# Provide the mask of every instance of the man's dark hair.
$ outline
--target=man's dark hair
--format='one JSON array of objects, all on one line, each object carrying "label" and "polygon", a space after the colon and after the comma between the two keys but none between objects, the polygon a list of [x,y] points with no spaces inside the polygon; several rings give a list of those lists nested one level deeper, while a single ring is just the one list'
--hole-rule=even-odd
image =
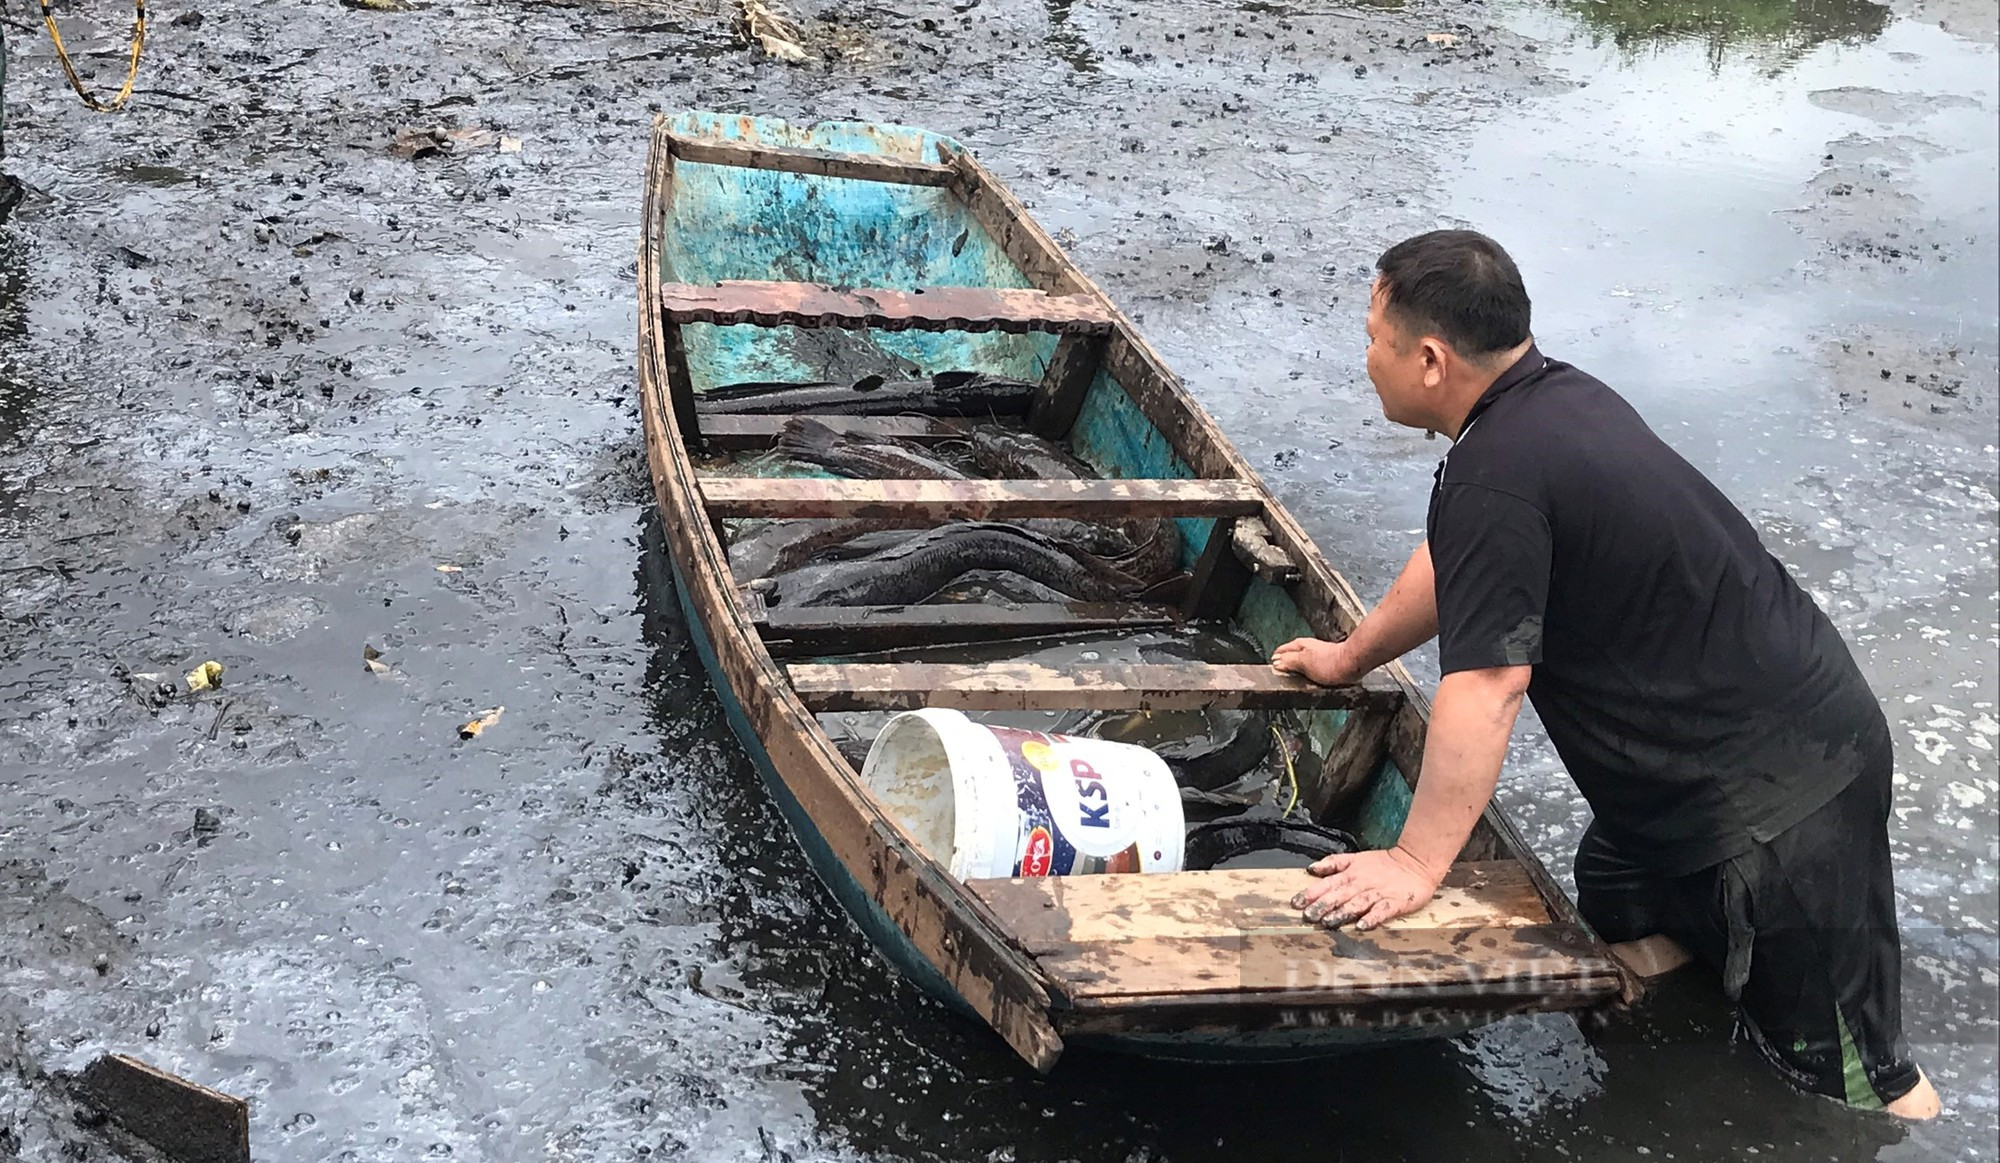
[{"label": "man's dark hair", "polygon": [[1495,241],[1477,232],[1463,230],[1438,230],[1410,238],[1386,250],[1376,263],[1385,296],[1384,308],[1399,328],[1414,336],[1433,335],[1443,339],[1465,358],[1478,360],[1513,348],[1530,337],[1531,304],[1514,261]]}]

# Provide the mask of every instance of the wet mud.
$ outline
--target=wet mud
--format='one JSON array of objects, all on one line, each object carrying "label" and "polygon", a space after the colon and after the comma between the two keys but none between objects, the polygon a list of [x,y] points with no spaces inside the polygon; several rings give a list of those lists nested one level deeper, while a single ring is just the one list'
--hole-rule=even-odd
[{"label": "wet mud", "polygon": [[[137,98],[122,115],[89,115],[64,90],[45,40],[10,24],[5,168],[30,186],[0,245],[0,1156],[108,1159],[58,1079],[111,1049],[249,1099],[259,1159],[1077,1160],[1982,1158],[1995,1136],[1996,504],[1994,18],[1973,0],[1400,4],[963,0],[950,4],[809,3],[793,10],[813,61],[785,66],[741,45],[717,2],[421,4],[405,11],[230,1],[155,9]],[[1374,255],[1401,236],[1445,223],[1488,229],[1522,258],[1544,348],[1603,376],[1747,510],[1852,641],[1899,734],[1896,849],[1910,1040],[1946,1098],[1946,1118],[1914,1131],[1791,1093],[1739,1043],[1715,989],[1693,976],[1609,1024],[1546,1016],[1310,1068],[1217,1072],[1073,1053],[1049,1080],[885,970],[811,875],[729,733],[681,627],[649,514],[633,388],[634,276],[642,156],[653,111],[682,107],[915,122],[965,139],[1125,307],[1364,594],[1378,595],[1416,538],[1437,445],[1381,421],[1362,369],[1360,323]],[[1559,871],[1587,819],[1534,724],[1526,726],[1500,794]],[[125,14],[64,7],[65,35],[100,88],[120,69]],[[223,686],[194,694],[180,676],[213,659]],[[505,711],[471,740],[458,725],[496,707]]]}]

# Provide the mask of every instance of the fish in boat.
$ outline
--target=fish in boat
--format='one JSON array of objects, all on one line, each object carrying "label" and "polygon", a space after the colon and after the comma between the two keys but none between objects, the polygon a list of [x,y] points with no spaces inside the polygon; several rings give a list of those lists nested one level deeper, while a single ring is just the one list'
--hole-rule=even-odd
[{"label": "fish in boat", "polygon": [[807,416],[793,417],[783,428],[775,448],[781,455],[854,478],[919,479],[966,479],[968,474],[939,458],[892,438],[868,439],[837,431],[824,422]]},{"label": "fish in boat", "polygon": [[[834,429],[822,420],[802,416],[790,419],[780,433],[775,450],[781,455],[850,477],[866,479],[964,479],[968,474],[906,442],[889,437],[868,439]],[[1016,523],[1019,527],[1112,562],[1145,586],[1152,586],[1179,571],[1180,541],[1170,521],[1126,521],[1104,524],[1058,518],[1030,518]],[[983,446],[988,457],[1000,456],[1010,471],[992,474],[999,479],[1076,479],[1093,475],[1083,464],[1065,456],[1049,442],[1021,432],[999,437],[990,431],[968,437],[975,459]]]},{"label": "fish in boat", "polygon": [[[1084,479],[1096,476],[1089,466],[1042,437],[989,424],[976,425],[967,437],[973,461],[993,479]],[[1122,520],[1115,527],[1123,548],[1101,541],[1087,547],[1102,556],[1115,557],[1120,568],[1152,585],[1179,571],[1182,547],[1178,529],[1171,520]]]},{"label": "fish in boat", "polygon": [[1087,600],[1109,600],[1129,595],[1143,588],[1138,580],[1086,554],[1014,525],[963,521],[916,533],[892,547],[857,558],[807,565],[773,578],[765,599],[775,606],[865,606],[904,605],[924,601],[969,571],[979,570],[1013,572],[1070,597]]},{"label": "fish in boat", "polygon": [[[1364,612],[1351,587],[1134,326],[992,174],[956,141],[920,129],[856,122],[803,123],[694,111],[660,118],[648,158],[639,270],[641,411],[674,597],[736,735],[824,884],[872,943],[918,986],[986,1025],[1036,1070],[1050,1071],[1074,1045],[1202,1061],[1285,1061],[1462,1032],[1508,1015],[1607,1006],[1633,985],[1502,810],[1488,806],[1431,905],[1371,932],[1327,932],[1288,907],[1305,874],[1295,867],[961,880],[873,795],[823,719],[880,716],[919,706],[960,710],[988,722],[1052,724],[1073,711],[1259,712],[1307,745],[1293,758],[1297,795],[1287,820],[1348,832],[1366,849],[1395,844],[1422,764],[1429,703],[1397,663],[1350,686],[1325,689],[1254,663],[1198,655],[1162,661],[1109,650],[1076,655],[1071,634],[1085,624],[1110,641],[1167,623],[1240,632],[1265,654],[1295,636],[1342,637]],[[1183,585],[1170,606],[1141,600],[987,602],[963,579],[964,600],[943,604],[771,607],[735,579],[723,531],[738,520],[857,520],[904,526],[1055,518],[1095,524],[1165,520],[1177,529]],[[989,418],[1053,442],[1097,478],[834,480],[789,476],[769,453],[788,416],[840,417],[845,430],[931,444],[964,438],[963,417]],[[868,364],[910,371],[909,388],[828,383]],[[978,643],[976,656],[949,657],[953,643]],[[837,329],[838,345],[799,341]],[[840,350],[838,367],[812,354]]]},{"label": "fish in boat", "polygon": [[960,371],[942,372],[924,379],[893,381],[870,375],[852,384],[767,382],[738,384],[706,392],[696,406],[703,414],[788,415],[802,414],[860,416],[918,412],[931,415],[969,417],[1024,413],[1032,397],[1036,385],[1012,378]]},{"label": "fish in boat", "polygon": [[882,530],[879,522],[856,518],[821,520],[808,519],[772,521],[730,540],[727,550],[733,574],[740,583],[798,568],[823,551]]},{"label": "fish in boat", "polygon": [[[919,529],[883,529],[879,522],[862,519],[808,520],[774,521],[728,542],[732,574],[742,583],[790,572],[818,562],[855,559],[895,546],[919,534]],[[1143,589],[1161,580],[1161,576],[1136,573],[1129,568],[1133,548],[1112,528],[1053,518],[1023,520],[1010,526],[1086,557],[1087,564],[1103,563],[1115,571],[1110,577],[1122,584],[1129,581],[1134,590]],[[1004,571],[1006,566],[989,566],[975,563],[967,565],[966,573]],[[1052,561],[1049,566],[1067,577],[1067,567]],[[961,551],[973,547],[971,540],[961,543]]]},{"label": "fish in boat", "polygon": [[920,530],[903,528],[885,529],[867,521],[775,521],[770,527],[729,545],[733,574],[744,583],[769,578],[819,562],[848,560],[887,550],[915,536]]},{"label": "fish in boat", "polygon": [[1086,464],[1049,441],[1032,434],[991,424],[977,424],[970,429],[966,438],[972,460],[987,477],[994,479],[1084,479],[1099,475]]}]

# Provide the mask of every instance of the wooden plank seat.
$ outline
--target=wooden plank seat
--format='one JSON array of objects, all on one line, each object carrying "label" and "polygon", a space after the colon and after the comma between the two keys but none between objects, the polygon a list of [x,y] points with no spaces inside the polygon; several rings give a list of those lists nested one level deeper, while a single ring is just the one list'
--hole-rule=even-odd
[{"label": "wooden plank seat", "polygon": [[787,424],[795,419],[810,420],[824,425],[838,433],[865,439],[892,439],[922,444],[930,444],[965,437],[967,430],[965,424],[951,419],[927,416],[765,415],[726,414],[702,414],[698,421],[700,433],[711,449],[722,451],[758,451],[773,447]]},{"label": "wooden plank seat", "polygon": [[812,176],[936,187],[948,186],[959,178],[961,172],[953,166],[876,156],[865,156],[799,148],[767,146],[709,138],[695,138],[669,134],[667,138],[670,153],[679,160],[692,163],[747,168]]},{"label": "wooden plank seat", "polygon": [[711,286],[680,283],[661,284],[658,297],[664,319],[671,324],[714,324],[886,330],[1042,332],[1107,335],[1115,322],[1110,310],[1100,299],[1086,295],[1049,295],[1041,290],[959,286],[940,286],[910,290],[879,288],[841,290],[806,282],[727,281]]},{"label": "wooden plank seat", "polygon": [[1285,1000],[1344,1000],[1461,989],[1479,993],[1532,972],[1543,985],[1559,979],[1594,988],[1615,970],[1601,958],[1577,955],[1584,938],[1554,923],[1525,870],[1512,860],[1455,864],[1431,903],[1371,932],[1330,931],[1306,922],[1288,900],[1311,879],[1302,869],[1238,870],[1169,874],[975,880],[967,883],[1075,1006],[1109,1008],[1189,1002],[1204,994],[1285,994]]},{"label": "wooden plank seat", "polygon": [[872,518],[886,520],[1006,520],[1033,517],[1067,517],[1098,521],[1115,517],[1220,517],[1258,514],[1265,498],[1254,485],[1239,481],[1182,479],[988,480],[849,480],[704,476],[699,485],[710,516],[717,518]]},{"label": "wooden plank seat", "polygon": [[1170,607],[1128,602],[1068,602],[1004,606],[976,603],[857,607],[755,607],[752,618],[774,657],[794,657],[806,654],[860,653],[916,646],[934,646],[996,641],[1085,632],[1115,632],[1172,626],[1181,620]]},{"label": "wooden plank seat", "polygon": [[1359,684],[1324,688],[1258,664],[1079,664],[1058,668],[1034,663],[1002,662],[979,664],[915,663],[794,664],[787,668],[794,692],[811,711],[904,710],[931,707],[965,710],[1019,710],[1050,711],[1096,709],[1187,710],[1210,708],[1274,709],[1339,709],[1391,704],[1402,697],[1401,687],[1383,672],[1372,672]]}]

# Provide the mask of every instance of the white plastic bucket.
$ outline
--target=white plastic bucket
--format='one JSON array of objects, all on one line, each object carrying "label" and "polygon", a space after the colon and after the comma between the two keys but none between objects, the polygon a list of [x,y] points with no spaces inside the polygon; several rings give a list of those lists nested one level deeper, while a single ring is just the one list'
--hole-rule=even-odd
[{"label": "white plastic bucket", "polygon": [[1178,786],[1165,762],[1148,749],[1134,745],[981,724],[954,710],[926,709],[896,715],[875,739],[861,773],[865,782],[933,858],[945,862],[956,879],[1076,875],[1109,872],[1174,872],[1182,867],[1184,822]]}]

